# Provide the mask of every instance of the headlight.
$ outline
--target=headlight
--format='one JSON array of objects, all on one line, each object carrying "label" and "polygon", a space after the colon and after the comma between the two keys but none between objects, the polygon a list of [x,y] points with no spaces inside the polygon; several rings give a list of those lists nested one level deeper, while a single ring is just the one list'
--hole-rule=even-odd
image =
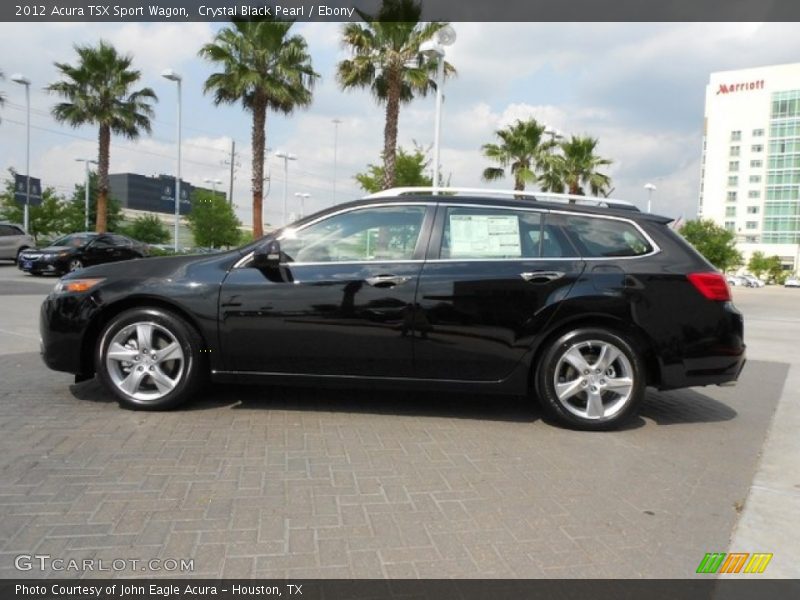
[{"label": "headlight", "polygon": [[54,293],[82,293],[90,290],[102,282],[105,278],[83,278],[81,279],[72,279],[59,281],[54,288]]}]

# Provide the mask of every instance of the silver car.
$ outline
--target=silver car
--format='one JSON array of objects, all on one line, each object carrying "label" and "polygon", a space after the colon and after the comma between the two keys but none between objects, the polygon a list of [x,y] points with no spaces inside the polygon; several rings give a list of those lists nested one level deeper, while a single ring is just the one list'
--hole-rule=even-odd
[{"label": "silver car", "polygon": [[0,222],[0,260],[12,260],[17,261],[20,252],[26,249],[35,247],[35,242],[33,238],[25,232],[21,226],[5,222]]}]

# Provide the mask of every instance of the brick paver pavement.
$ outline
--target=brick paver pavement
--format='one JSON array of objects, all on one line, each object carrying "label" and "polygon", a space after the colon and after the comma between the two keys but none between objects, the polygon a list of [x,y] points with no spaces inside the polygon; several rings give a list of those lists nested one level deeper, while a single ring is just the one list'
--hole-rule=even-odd
[{"label": "brick paver pavement", "polygon": [[[688,577],[706,551],[723,551],[753,475],[757,457],[787,370],[779,364],[750,362],[738,387],[649,394],[640,418],[618,433],[571,432],[540,421],[538,408],[527,400],[478,396],[264,387],[214,387],[186,410],[164,413],[122,411],[95,381],[72,386],[70,376],[47,371],[35,353],[0,356],[0,577],[41,576],[37,571],[21,573],[12,566],[18,554],[46,554],[67,559],[193,558],[196,577]],[[46,575],[75,577],[81,574],[48,571]],[[85,572],[86,577],[110,574]]]}]

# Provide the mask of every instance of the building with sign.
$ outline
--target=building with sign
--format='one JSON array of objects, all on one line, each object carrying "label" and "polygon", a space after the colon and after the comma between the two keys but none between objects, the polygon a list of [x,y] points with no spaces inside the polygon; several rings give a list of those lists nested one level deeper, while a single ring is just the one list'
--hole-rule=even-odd
[{"label": "building with sign", "polygon": [[737,245],[747,261],[754,251],[779,256],[785,268],[797,272],[800,261],[800,63],[712,73],[706,91],[701,181],[698,214],[703,218],[708,218],[736,234]]},{"label": "building with sign", "polygon": [[[161,175],[150,177],[133,173],[109,174],[110,195],[118,201],[126,212],[133,211],[174,215],[175,211],[175,176]],[[180,215],[187,215],[191,210],[191,200],[193,193],[197,190],[212,193],[210,189],[194,186],[188,182],[181,180],[180,193]],[[219,191],[215,192],[225,198],[227,194]]]}]

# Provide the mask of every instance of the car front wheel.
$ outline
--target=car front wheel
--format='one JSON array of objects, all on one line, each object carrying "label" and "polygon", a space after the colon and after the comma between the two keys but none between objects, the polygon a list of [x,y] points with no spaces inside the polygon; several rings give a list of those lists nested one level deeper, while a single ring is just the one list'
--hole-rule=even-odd
[{"label": "car front wheel", "polygon": [[123,407],[139,410],[164,410],[172,408],[189,399],[195,392],[204,375],[204,368],[201,357],[202,339],[194,328],[176,315],[158,308],[144,308],[126,311],[111,320],[102,332],[97,348],[95,360],[96,371],[102,381],[116,396]]},{"label": "car front wheel", "polygon": [[569,332],[554,340],[545,351],[536,373],[536,386],[543,409],[553,418],[571,427],[587,430],[605,430],[614,428],[635,414],[644,397],[646,388],[644,363],[630,342],[618,334],[604,329],[586,328]]}]

